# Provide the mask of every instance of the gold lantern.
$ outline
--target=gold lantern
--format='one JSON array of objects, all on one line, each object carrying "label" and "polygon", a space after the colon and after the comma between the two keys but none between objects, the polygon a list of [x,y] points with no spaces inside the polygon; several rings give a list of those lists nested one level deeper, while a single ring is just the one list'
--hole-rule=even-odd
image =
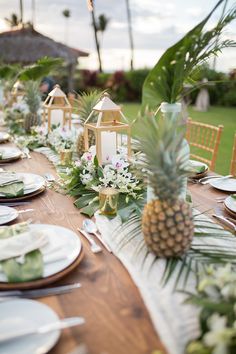
[{"label": "gold lantern", "polygon": [[[89,147],[89,130],[93,131],[96,139],[96,153],[98,161],[100,165],[108,163],[111,157],[117,154],[117,151],[119,147],[126,145],[127,153],[127,157],[130,157],[131,153],[131,139],[130,128],[129,124],[120,121],[122,116],[126,121],[126,119],[121,110],[121,107],[115,104],[110,98],[108,93],[104,93],[101,98],[99,102],[94,106],[92,111],[86,121],[84,125],[84,131],[85,151],[88,151]],[[94,112],[98,113],[97,122],[90,122],[90,118],[92,117]],[[123,143],[125,138],[125,144]]]},{"label": "gold lantern", "polygon": [[53,90],[49,93],[46,99],[43,104],[43,123],[47,122],[46,121],[46,117],[47,115],[48,127],[48,131],[50,131],[53,124],[57,125],[59,124],[64,127],[67,123],[69,124],[69,128],[71,128],[71,121],[72,107],[65,93],[61,90],[59,85],[55,85]]}]

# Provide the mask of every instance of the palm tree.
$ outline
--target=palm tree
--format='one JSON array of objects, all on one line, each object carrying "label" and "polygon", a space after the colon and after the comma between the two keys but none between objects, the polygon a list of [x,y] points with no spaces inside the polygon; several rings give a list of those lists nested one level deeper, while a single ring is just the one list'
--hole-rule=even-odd
[{"label": "palm tree", "polygon": [[128,29],[130,45],[130,51],[131,55],[130,64],[130,69],[133,70],[134,56],[134,45],[133,40],[132,25],[131,16],[130,5],[129,0],[126,0],[126,7],[127,15],[128,25]]},{"label": "palm tree", "polygon": [[21,21],[18,17],[17,14],[13,13],[10,16],[10,18],[5,18],[5,22],[12,28],[16,27],[17,26],[21,23]]},{"label": "palm tree", "polygon": [[95,17],[94,6],[90,12],[91,12],[92,21],[92,25],[94,32],[95,43],[98,57],[99,67],[99,72],[100,72],[104,71],[102,69],[102,63],[101,59],[100,46],[97,33],[97,25]]},{"label": "palm tree", "polygon": [[[104,33],[107,28],[108,24],[110,20],[111,19],[107,18],[104,14],[102,14],[98,16],[98,18],[96,26],[97,32],[101,32],[102,37]],[[101,47],[101,43],[102,39],[100,39],[100,45]]]},{"label": "palm tree", "polygon": [[20,23],[23,24],[24,23],[23,18],[23,0],[20,0]]},{"label": "palm tree", "polygon": [[68,9],[64,9],[62,13],[65,18],[65,43],[68,43],[68,21],[71,15],[70,10]]}]

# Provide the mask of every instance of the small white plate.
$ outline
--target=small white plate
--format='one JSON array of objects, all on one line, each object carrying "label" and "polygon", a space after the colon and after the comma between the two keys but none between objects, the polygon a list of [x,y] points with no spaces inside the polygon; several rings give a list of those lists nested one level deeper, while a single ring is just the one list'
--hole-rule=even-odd
[{"label": "small white plate", "polygon": [[231,196],[230,196],[228,197],[224,200],[224,202],[225,206],[231,211],[234,213],[236,213],[236,199]]},{"label": "small white plate", "polygon": [[[73,263],[76,259],[80,253],[82,249],[81,241],[77,234],[71,230],[60,226],[44,224],[31,224],[30,229],[39,231],[44,230],[48,230],[49,243],[41,250],[43,255],[44,263],[44,271],[43,278],[45,278],[55,274],[63,270]],[[0,282],[7,282],[5,274],[0,271]],[[52,260],[46,263],[46,259]]]},{"label": "small white plate", "polygon": [[[57,314],[50,308],[46,305],[37,301],[20,299],[8,300],[0,303],[0,334],[22,330],[22,328],[38,328],[39,326],[48,324],[59,320]],[[9,341],[1,344],[0,352],[6,354],[37,354],[35,353],[45,354],[55,345],[59,338],[60,334],[60,330],[56,330],[42,335],[38,334],[30,335],[14,340]]]},{"label": "small white plate", "polygon": [[234,178],[228,178],[224,179],[218,178],[220,179],[212,179],[209,183],[211,186],[217,189],[228,192],[236,192],[236,179]]},{"label": "small white plate", "polygon": [[0,148],[0,154],[2,154],[2,159],[0,159],[0,164],[1,162],[1,160],[11,159],[20,157],[22,153],[18,148],[6,147],[4,148]]},{"label": "small white plate", "polygon": [[0,132],[0,143],[5,142],[8,140],[9,140],[10,137],[8,133],[2,132]]},{"label": "small white plate", "polygon": [[[37,191],[42,188],[45,184],[46,183],[45,179],[41,176],[36,174],[28,173],[17,173],[17,175],[23,179],[24,185],[24,195],[26,195]],[[4,195],[0,193],[0,197],[2,198],[6,197]]]},{"label": "small white plate", "polygon": [[3,225],[10,222],[18,217],[18,211],[15,209],[10,207],[4,206],[0,206],[0,225]]}]

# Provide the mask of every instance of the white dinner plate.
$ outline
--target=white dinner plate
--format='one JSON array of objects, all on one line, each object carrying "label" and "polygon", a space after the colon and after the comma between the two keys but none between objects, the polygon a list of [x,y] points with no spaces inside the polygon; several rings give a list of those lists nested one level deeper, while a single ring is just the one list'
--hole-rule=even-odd
[{"label": "white dinner plate", "polygon": [[[36,174],[28,173],[18,173],[17,171],[17,175],[23,179],[24,185],[24,195],[25,195],[36,192],[44,186],[46,182],[44,178],[41,176]],[[0,197],[2,198],[6,197],[4,195],[0,193]]]},{"label": "white dinner plate", "polygon": [[231,211],[236,214],[236,199],[231,196],[227,197],[224,201],[225,206]]},{"label": "white dinner plate", "polygon": [[[32,224],[29,226],[31,230],[48,230],[48,234],[49,240],[48,244],[41,250],[43,255],[44,265],[44,269],[43,278],[53,275],[63,270],[73,263],[76,259],[80,253],[82,249],[81,241],[77,234],[69,229],[60,226],[44,224]],[[0,268],[0,282],[7,282],[5,275]]]},{"label": "white dinner plate", "polygon": [[4,206],[0,206],[0,225],[3,225],[10,222],[18,217],[18,211],[15,209],[10,207]]},{"label": "white dinner plate", "polygon": [[[46,305],[37,301],[21,299],[14,300],[8,300],[0,303],[0,333],[2,334],[16,331],[29,328],[38,328],[39,326],[48,324],[59,320],[57,314],[50,308]],[[0,344],[0,353],[5,354],[45,354],[55,345],[59,338],[60,334],[60,330],[56,330],[42,335],[38,334],[30,335]]]},{"label": "white dinner plate", "polygon": [[0,143],[4,142],[8,140],[9,140],[10,137],[8,133],[2,132],[0,132]]},{"label": "white dinner plate", "polygon": [[228,178],[224,179],[218,178],[220,179],[215,178],[217,179],[212,179],[209,183],[211,186],[217,189],[228,192],[236,192],[236,179],[234,178]]},{"label": "white dinner plate", "polygon": [[17,148],[7,147],[3,148],[0,148],[0,154],[2,155],[2,159],[0,159],[0,164],[1,162],[1,160],[17,158],[21,156],[22,152]]}]

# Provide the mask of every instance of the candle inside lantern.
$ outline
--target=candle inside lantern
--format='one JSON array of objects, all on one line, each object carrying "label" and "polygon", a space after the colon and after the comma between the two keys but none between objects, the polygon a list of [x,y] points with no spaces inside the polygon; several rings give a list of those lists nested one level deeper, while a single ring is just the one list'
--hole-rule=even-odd
[{"label": "candle inside lantern", "polygon": [[99,192],[99,207],[101,214],[106,215],[116,215],[117,213],[118,200],[119,196],[119,191],[113,188],[108,187],[106,188],[102,188]]},{"label": "candle inside lantern", "polygon": [[63,126],[63,111],[58,109],[54,109],[56,110],[51,110],[51,126],[54,125],[58,125]]},{"label": "candle inside lantern", "polygon": [[112,156],[116,155],[117,151],[116,150],[116,132],[102,132],[101,135],[101,148],[102,164],[110,163]]}]

